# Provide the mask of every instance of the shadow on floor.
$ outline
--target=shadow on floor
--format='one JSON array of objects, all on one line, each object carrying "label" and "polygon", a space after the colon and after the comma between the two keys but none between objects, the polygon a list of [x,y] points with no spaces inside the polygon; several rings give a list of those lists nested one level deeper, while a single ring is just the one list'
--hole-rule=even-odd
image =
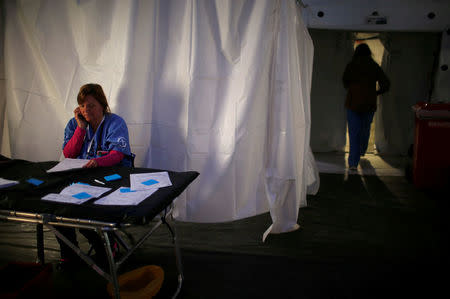
[{"label": "shadow on floor", "polygon": [[[443,198],[443,193],[429,193],[415,189],[403,176],[382,177],[371,175],[325,174],[320,173],[321,185],[318,194],[308,196],[308,207],[300,209],[299,216],[300,229],[294,232],[270,235],[266,241],[262,243],[262,235],[271,222],[269,213],[232,222],[209,224],[178,222],[177,227],[182,253],[185,278],[179,298],[406,298],[413,296],[432,298],[448,292],[445,274],[448,263],[450,223],[447,213],[449,206],[447,198]],[[170,298],[176,288],[177,280],[174,254],[167,230],[161,227],[132,257],[124,266],[122,273],[145,265],[154,264],[161,266],[165,272],[165,281],[156,298]],[[73,298],[86,297],[107,298],[105,280],[84,266],[77,271],[70,273],[53,272],[53,294],[55,298]],[[0,260],[2,264],[12,260],[33,261],[36,255],[33,225],[0,223]],[[58,259],[58,246],[51,232],[45,231],[46,259],[54,264]],[[135,226],[129,233],[138,234],[143,230]],[[367,168],[374,167],[368,162],[363,162]]]}]

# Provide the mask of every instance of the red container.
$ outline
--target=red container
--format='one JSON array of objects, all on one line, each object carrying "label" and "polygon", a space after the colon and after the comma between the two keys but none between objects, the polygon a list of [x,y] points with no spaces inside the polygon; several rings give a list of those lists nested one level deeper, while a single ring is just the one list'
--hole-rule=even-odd
[{"label": "red container", "polygon": [[450,103],[431,103],[419,102],[412,108],[415,112],[415,129],[413,159],[413,182],[416,187],[427,189],[439,189],[450,186]]}]

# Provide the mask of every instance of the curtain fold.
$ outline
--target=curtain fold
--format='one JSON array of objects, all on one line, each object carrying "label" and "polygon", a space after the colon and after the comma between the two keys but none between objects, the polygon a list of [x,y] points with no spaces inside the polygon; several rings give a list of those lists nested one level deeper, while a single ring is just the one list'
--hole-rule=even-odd
[{"label": "curtain fold", "polygon": [[3,2],[0,2],[0,154],[3,154],[7,156],[11,155],[9,142],[9,138],[6,117],[6,91],[5,68],[4,58],[5,24],[5,8]]},{"label": "curtain fold", "polygon": [[391,82],[390,91],[379,97],[375,135],[375,142],[377,150],[380,154],[401,155],[406,155],[410,145],[414,143],[414,117],[411,108],[414,104],[420,101],[428,101],[432,82],[433,67],[435,56],[438,51],[438,44],[439,35],[434,33],[389,32],[391,33],[380,33],[380,40],[385,48],[382,66]]},{"label": "curtain fold", "polygon": [[342,76],[347,63],[350,61],[353,54],[353,36],[351,32],[327,30],[309,29],[315,47],[314,56],[314,69],[312,82],[311,99],[311,113],[312,117],[311,130],[311,148],[315,152],[344,151],[346,143],[346,116],[344,104],[346,95],[346,91],[342,82]]},{"label": "curtain fold", "polygon": [[[265,233],[263,239],[270,233],[278,233],[298,229],[297,221],[299,208],[307,205],[306,200],[306,193],[309,191],[313,193],[317,192],[319,177],[315,163],[307,163],[314,160],[310,146],[310,133],[311,115],[310,100],[313,54],[312,41],[300,17],[299,12],[294,2],[283,2],[280,8],[280,12],[278,41],[273,84],[274,88],[271,109],[269,138],[270,136],[266,173],[265,188],[273,224]],[[303,174],[303,179],[299,181],[299,174]]]},{"label": "curtain fold", "polygon": [[299,207],[306,206],[306,192],[317,192],[319,181],[314,159],[309,147],[310,133],[310,94],[313,48],[308,32],[301,19],[300,9],[295,1],[146,1],[142,0],[98,1],[6,1],[5,36],[6,115],[7,125],[3,127],[3,136],[8,136],[12,157],[35,161],[60,159],[64,125],[72,117],[79,86],[94,81],[103,86],[112,110],[126,120],[129,129],[132,150],[136,155],[136,166],[182,171],[197,170],[201,176],[175,201],[176,218],[181,221],[212,222],[230,221],[270,211],[274,224],[267,232],[277,233],[296,229]]},{"label": "curtain fold", "polygon": [[435,103],[439,102],[450,103],[450,72],[449,68],[450,62],[450,27],[448,27],[441,33],[441,41],[439,59],[435,62],[437,62],[435,71],[434,82],[434,87],[431,99],[430,100]]}]

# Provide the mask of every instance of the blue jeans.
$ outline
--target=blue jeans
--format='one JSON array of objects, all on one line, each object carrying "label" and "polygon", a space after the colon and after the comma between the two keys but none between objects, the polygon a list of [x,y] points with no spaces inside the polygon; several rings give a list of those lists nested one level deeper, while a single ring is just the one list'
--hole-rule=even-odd
[{"label": "blue jeans", "polygon": [[370,129],[374,114],[374,112],[370,112],[360,113],[353,111],[347,108],[347,119],[349,136],[350,146],[350,151],[348,159],[348,164],[350,167],[354,166],[358,166],[359,161],[361,155],[364,155],[367,149],[370,135]]}]

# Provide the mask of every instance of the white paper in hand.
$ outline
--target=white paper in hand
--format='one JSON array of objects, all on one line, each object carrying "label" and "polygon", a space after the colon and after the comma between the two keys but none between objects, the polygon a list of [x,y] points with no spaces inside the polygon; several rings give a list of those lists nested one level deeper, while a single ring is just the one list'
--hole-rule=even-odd
[{"label": "white paper in hand", "polygon": [[47,173],[64,171],[72,169],[77,169],[81,168],[91,160],[87,159],[77,159],[67,158],[59,162],[56,166],[46,171],[49,172]]}]

